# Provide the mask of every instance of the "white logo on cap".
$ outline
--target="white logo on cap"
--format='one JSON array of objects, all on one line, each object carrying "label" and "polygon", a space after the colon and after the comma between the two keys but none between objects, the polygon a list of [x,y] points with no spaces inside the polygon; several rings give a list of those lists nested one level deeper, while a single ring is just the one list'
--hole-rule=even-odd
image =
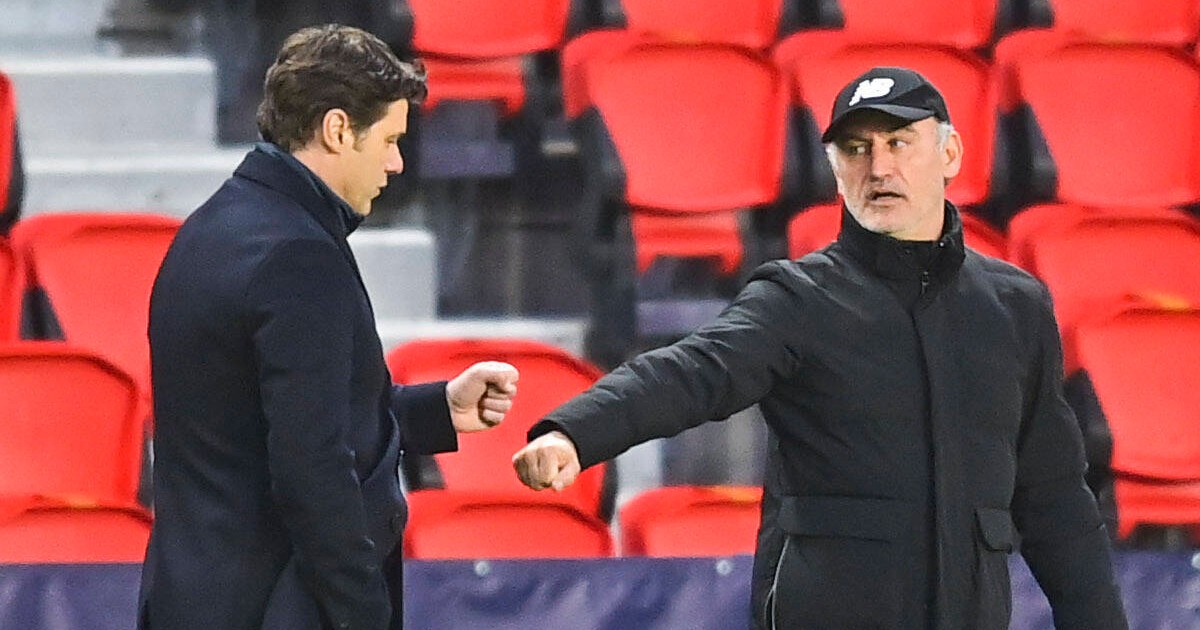
[{"label": "white logo on cap", "polygon": [[868,79],[860,82],[847,106],[853,106],[863,98],[876,98],[888,95],[896,82],[890,78],[883,77],[881,78]]}]

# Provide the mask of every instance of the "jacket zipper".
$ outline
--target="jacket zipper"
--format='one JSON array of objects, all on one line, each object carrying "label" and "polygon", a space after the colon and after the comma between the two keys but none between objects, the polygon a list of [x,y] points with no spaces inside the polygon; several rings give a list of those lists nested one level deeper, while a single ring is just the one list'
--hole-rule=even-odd
[{"label": "jacket zipper", "polygon": [[776,566],[771,589],[768,596],[768,618],[770,630],[778,630],[777,607],[778,587],[782,564],[785,558],[791,538],[791,536],[785,535],[783,547],[780,552]]},{"label": "jacket zipper", "polygon": [[922,271],[920,278],[920,296],[924,296],[930,284],[930,273],[927,271]]}]

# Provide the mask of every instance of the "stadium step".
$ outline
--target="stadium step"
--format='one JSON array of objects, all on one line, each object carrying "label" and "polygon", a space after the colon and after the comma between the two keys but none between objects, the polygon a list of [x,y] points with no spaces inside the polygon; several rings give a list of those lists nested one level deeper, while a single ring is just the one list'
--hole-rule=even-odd
[{"label": "stadium step", "polygon": [[94,38],[97,25],[102,21],[108,2],[93,0],[4,0],[3,18],[0,22],[0,39],[10,36],[37,35],[41,37],[66,37],[79,39]]},{"label": "stadium step", "polygon": [[433,237],[425,229],[405,228],[370,228],[362,227],[350,235],[349,243],[357,261],[377,321],[433,320],[436,315],[435,251]]},{"label": "stadium step", "polygon": [[59,211],[148,211],[184,217],[211,195],[232,172],[247,151],[247,147],[220,149],[210,146],[192,151],[147,151],[142,153],[86,154],[47,156],[27,151],[25,161],[27,190],[22,215],[27,216]]},{"label": "stadium step", "polygon": [[158,151],[168,148],[198,149],[214,146],[216,86],[212,62],[198,57],[112,57],[96,55],[54,57],[10,56],[0,58],[0,68],[12,79],[16,93],[23,150],[31,157],[99,152],[138,153]]}]

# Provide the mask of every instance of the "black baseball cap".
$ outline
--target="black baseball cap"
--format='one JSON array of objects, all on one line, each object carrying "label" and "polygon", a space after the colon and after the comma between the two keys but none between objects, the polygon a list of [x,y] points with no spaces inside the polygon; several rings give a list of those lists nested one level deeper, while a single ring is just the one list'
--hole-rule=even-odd
[{"label": "black baseball cap", "polygon": [[875,110],[883,112],[908,122],[915,122],[932,116],[943,122],[949,122],[949,115],[943,96],[925,77],[910,69],[898,67],[875,67],[848,83],[838,94],[834,102],[831,121],[820,139],[827,143],[834,140],[848,117],[855,112],[863,110]]}]

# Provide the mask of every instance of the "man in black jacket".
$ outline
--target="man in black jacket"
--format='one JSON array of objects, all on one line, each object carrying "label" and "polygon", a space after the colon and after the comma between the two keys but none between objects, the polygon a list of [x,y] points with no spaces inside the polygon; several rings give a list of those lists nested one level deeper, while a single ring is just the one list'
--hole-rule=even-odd
[{"label": "man in black jacket", "polygon": [[756,628],[821,629],[1005,630],[1009,625],[1011,598],[1006,557],[1017,543],[1052,605],[1059,630],[1120,630],[1127,626],[1112,570],[1107,536],[1083,476],[1085,466],[1079,429],[1061,394],[1061,351],[1048,293],[1037,280],[1009,265],[964,248],[958,210],[945,199],[945,184],[960,171],[963,147],[939,92],[919,74],[902,68],[876,68],[853,80],[837,95],[830,124],[823,137],[844,203],[842,228],[836,243],[798,260],[765,264],[721,317],[676,344],[638,356],[550,414],[530,431],[530,443],[513,457],[521,480],[533,488],[563,488],[583,469],[647,440],[671,435],[759,402],[771,436],[752,592]]},{"label": "man in black jacket", "polygon": [[456,449],[456,432],[483,430],[500,422],[511,406],[518,374],[510,365],[492,362],[476,363],[450,382],[401,387],[392,385],[367,295],[346,238],[368,212],[388,177],[404,168],[396,142],[405,133],[409,106],[426,94],[423,72],[398,60],[380,40],[358,29],[330,26],[302,30],[288,39],[268,73],[258,120],[265,141],[251,151],[229,180],[183,224],[163,263],[151,297],[150,336],[156,429],[154,471],[156,518],[143,569],[139,621],[142,630],[219,630],[398,629],[402,625],[400,538],[407,514],[397,475],[400,452],[430,453]]}]

